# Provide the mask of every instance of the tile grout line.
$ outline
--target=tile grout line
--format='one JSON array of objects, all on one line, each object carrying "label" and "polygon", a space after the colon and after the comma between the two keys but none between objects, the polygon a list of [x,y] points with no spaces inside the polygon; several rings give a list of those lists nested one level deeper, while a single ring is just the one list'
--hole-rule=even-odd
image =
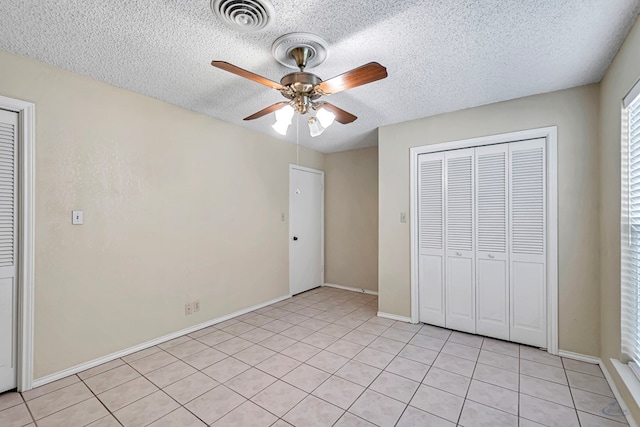
[{"label": "tile grout line", "polygon": [[[104,407],[108,414],[112,416],[112,418],[116,420],[116,422],[122,426],[122,424],[118,418],[110,411],[98,396],[84,380],[78,376],[78,377],[83,385],[87,388],[96,400]],[[101,374],[102,373],[86,378],[88,379]],[[116,368],[112,368],[104,372],[108,372],[111,370]],[[96,421],[98,421],[107,417],[103,417]],[[122,366],[124,365],[120,365],[118,366]],[[85,426],[87,425],[89,424],[85,424]],[[133,378],[132,380],[129,381],[133,381]],[[104,390],[107,391],[109,390]]]},{"label": "tile grout line", "polygon": [[[304,365],[318,370],[329,376],[321,381],[314,389],[309,392],[301,390],[304,394],[303,399],[295,405],[288,411],[280,417],[275,414],[276,419],[284,421],[283,417],[287,415],[292,410],[298,406],[304,400],[311,396],[333,406],[337,406],[327,401],[320,397],[313,394],[315,392],[333,377],[352,383],[351,381],[345,378],[339,377],[336,373],[340,371],[345,365],[351,362],[357,362],[381,370],[376,375],[362,391],[353,401],[346,410],[338,407],[341,411],[341,415],[337,422],[348,412],[349,414],[362,419],[361,417],[350,412],[349,411],[367,390],[378,393],[383,396],[398,402],[402,403],[404,407],[395,424],[399,423],[416,394],[422,385],[426,385],[424,382],[427,376],[434,366],[434,364],[441,355],[460,357],[456,354],[451,355],[443,351],[445,347],[448,343],[452,343],[478,349],[478,356],[475,357],[473,370],[469,379],[469,385],[463,399],[463,404],[458,419],[458,423],[460,422],[465,403],[470,400],[468,397],[471,384],[474,380],[473,375],[474,375],[479,364],[487,365],[479,361],[479,357],[484,347],[485,340],[484,336],[480,348],[471,346],[466,343],[451,341],[454,336],[451,330],[443,344],[437,352],[431,364],[423,364],[428,368],[420,381],[416,381],[412,378],[408,378],[404,376],[386,370],[393,361],[400,357],[405,358],[399,354],[406,349],[409,344],[416,346],[410,342],[418,335],[423,335],[430,336],[426,334],[419,334],[423,327],[423,326],[414,332],[400,328],[394,328],[393,326],[400,323],[396,321],[386,325],[379,324],[370,321],[377,318],[375,314],[371,315],[366,319],[362,319],[367,314],[361,314],[371,310],[370,309],[374,305],[370,303],[376,299],[361,300],[355,301],[356,297],[344,299],[340,298],[340,302],[337,304],[331,304],[332,296],[316,300],[310,299],[304,301],[302,300],[295,300],[296,297],[253,311],[232,319],[241,319],[235,321],[234,325],[241,322],[248,326],[251,326],[251,329],[246,331],[241,334],[237,334],[224,331],[224,329],[217,327],[218,325],[206,334],[196,337],[192,337],[189,333],[175,339],[186,338],[188,340],[163,348],[158,347],[158,352],[152,354],[144,357],[149,357],[161,351],[169,354],[176,359],[172,362],[164,366],[155,369],[149,372],[145,375],[142,374],[130,364],[136,361],[127,362],[119,358],[123,363],[123,364],[100,373],[84,379],[77,377],[79,382],[82,382],[90,391],[93,397],[96,397],[101,404],[106,407],[92,389],[88,387],[85,381],[98,375],[108,372],[121,366],[127,365],[142,377],[149,381],[146,375],[169,366],[174,363],[180,361],[195,369],[195,372],[164,386],[161,389],[159,386],[157,391],[162,391],[166,396],[165,388],[192,375],[196,373],[201,373],[214,380],[218,383],[212,390],[216,388],[220,385],[224,385],[228,382],[242,374],[248,370],[255,369],[268,375],[273,377],[275,379],[273,383],[256,393],[250,398],[246,398],[242,395],[244,400],[241,405],[248,401],[270,413],[272,413],[265,408],[263,408],[255,403],[252,399],[271,385],[279,381],[281,381],[299,390],[299,388],[282,379],[286,375],[299,367]],[[237,358],[238,353],[254,346],[259,346],[259,347],[273,352],[273,354],[256,364],[250,363],[246,365],[250,368],[221,383],[209,376],[202,371],[229,358],[246,364],[246,363]],[[274,376],[258,367],[259,364],[277,355],[280,355],[284,357],[290,357],[281,352],[292,346],[300,343],[308,345],[317,350],[312,356],[303,361],[294,358],[298,364],[297,366],[280,377]],[[395,375],[406,380],[415,381],[418,385],[406,404],[405,403],[393,397],[370,388],[379,378],[383,372]],[[307,363],[317,355],[326,352],[336,356],[345,357],[341,354],[337,353],[327,349],[333,344],[342,340],[349,343],[358,345],[363,347],[351,357],[347,358],[346,362],[332,372],[312,365]],[[185,359],[196,355],[202,352],[212,349],[219,351],[214,347],[234,338],[238,338],[246,341],[251,344],[243,349],[232,354],[221,352],[225,357],[222,359],[212,364],[199,369],[184,360]],[[323,347],[301,341],[307,337],[300,339],[288,337],[281,333],[295,327],[306,328],[313,332],[308,335],[312,335],[318,333],[330,336],[333,340],[330,344]],[[391,357],[389,361],[382,368],[355,359],[366,349],[375,350]],[[201,343],[207,347],[192,354],[187,354],[184,358],[176,356],[168,351],[169,349],[178,345],[185,344],[192,341],[195,341]],[[268,339],[279,336],[293,340],[293,344],[277,351],[265,346],[261,343]],[[380,338],[384,338],[396,342],[402,343],[402,345],[397,352],[382,350],[370,346]],[[370,334],[375,337],[367,345],[363,345],[344,338],[346,336],[355,331]],[[229,333],[230,337],[212,346],[199,340],[207,335],[208,335],[219,331]],[[257,342],[250,339],[243,338],[242,335],[247,334],[257,329],[261,329],[269,332],[273,334]],[[521,368],[522,359],[521,346],[518,346],[518,411],[517,415],[520,419],[520,396],[524,394],[520,392],[521,386],[520,381],[522,377]],[[397,329],[399,331],[411,333],[409,340],[391,338],[383,335],[393,329]],[[324,329],[332,325],[339,326],[348,330],[348,332],[339,337],[334,334],[328,334],[321,331]],[[271,331],[263,326],[276,321],[283,322],[290,325],[289,327],[278,332]],[[268,317],[272,319],[269,322],[260,324],[261,325],[247,322],[252,318],[258,315]],[[368,323],[375,325],[384,326],[384,329],[379,332],[371,332],[372,329],[367,330],[366,327],[364,330],[358,329]],[[314,327],[309,328],[305,325],[304,327],[302,324],[314,319],[320,322],[325,322],[328,324],[322,325],[320,328]],[[298,322],[293,324],[282,319],[291,315],[292,314],[296,314],[305,318],[305,320],[298,320]],[[348,318],[360,323],[356,326],[345,326],[337,322]],[[343,304],[349,304],[350,311],[347,312],[336,314],[334,310]],[[310,312],[309,309],[314,308],[314,304],[320,303],[324,302],[323,309],[320,313]],[[287,314],[277,313],[278,317],[272,317],[267,314],[276,309],[281,309],[279,310],[289,313]],[[74,384],[70,384],[57,390],[54,390],[37,397],[41,397],[71,386]],[[181,404],[177,402],[178,406],[175,410],[170,412],[170,414],[174,412],[181,407],[184,408],[198,418],[197,416],[187,409]],[[136,378],[130,380],[104,391],[105,392],[135,380]],[[185,403],[185,405],[189,403],[210,391],[208,390]],[[564,373],[568,384],[568,374],[563,362],[562,364]],[[35,420],[30,411],[27,401],[22,398],[33,420]],[[219,417],[216,421],[238,408],[236,407]],[[511,414],[491,406],[488,407],[506,414]],[[145,398],[143,397],[127,404],[123,408]],[[297,305],[286,308],[279,308],[289,304],[295,304]],[[412,359],[406,359],[412,362],[421,364],[423,363]],[[572,400],[573,398],[573,388],[567,385],[571,392]],[[503,356],[512,357],[512,356],[502,353],[494,352]],[[433,350],[418,345],[417,347],[427,350]],[[542,378],[532,377],[542,381],[549,381]],[[324,317],[324,319],[332,319],[330,321],[315,317],[316,316]],[[577,416],[578,412],[576,407],[575,409],[575,399],[574,401],[574,409]],[[228,324],[225,328],[231,328],[233,324]],[[312,317],[302,312],[312,313]],[[430,415],[441,418],[434,414],[428,412]],[[106,408],[108,413],[112,415],[114,414]],[[317,293],[307,294],[307,298],[312,295]],[[259,319],[255,320],[259,323],[263,322]],[[459,375],[461,375],[447,370],[445,371]],[[444,392],[451,394],[448,391],[439,389]],[[361,313],[353,315],[356,311]],[[490,350],[484,350],[488,352],[493,352]],[[542,363],[547,366],[554,366]],[[291,311],[291,309],[295,309],[297,311]],[[493,367],[497,369],[502,369],[498,367]],[[481,380],[476,380],[480,382],[485,382]],[[176,400],[169,396],[168,396],[174,401]],[[208,328],[202,328],[200,331]],[[197,333],[199,331],[194,331],[193,333]],[[144,358],[136,359],[136,360],[140,360]],[[168,414],[161,416],[162,418]],[[67,409],[68,408],[64,408],[60,410]],[[439,387],[433,387],[437,389]]]},{"label": "tile grout line", "polygon": [[[309,393],[307,395],[312,396],[321,400],[329,404],[337,407],[343,411],[340,418],[339,417],[333,425],[335,425],[344,415],[344,414],[348,412],[352,415],[356,416],[358,416],[348,411],[362,395],[368,390],[370,385],[379,377],[384,370],[381,370],[381,371],[371,382],[368,387],[364,387],[359,384],[353,383],[353,382],[341,377],[337,377],[354,384],[355,384],[361,387],[363,387],[363,390],[353,402],[349,406],[346,410],[344,410],[336,405],[323,399],[319,396],[313,395],[314,390],[315,391],[319,388],[331,378],[336,375],[334,374],[337,372],[344,366],[351,361],[355,361],[359,363],[362,363],[368,366],[372,366],[371,365],[355,360],[355,357],[367,348],[368,348],[368,344],[367,346],[363,346],[363,349],[358,352],[343,365],[320,384]],[[305,396],[305,399],[303,399],[297,404],[283,415],[283,417],[290,412],[298,405],[304,400],[307,398]],[[335,342],[343,338],[350,333],[355,330],[362,325],[352,329],[349,333],[345,334],[342,338],[338,338]],[[385,329],[385,331],[389,329],[393,324],[390,325],[390,326]],[[307,361],[314,357],[314,356],[310,357]],[[302,362],[302,364],[306,364],[306,362]],[[360,345],[361,344],[353,343],[354,344]],[[363,323],[363,324],[367,322],[368,320]],[[347,340],[347,341],[352,343],[352,342]],[[374,368],[379,369],[379,368],[374,367]],[[374,340],[372,342],[376,340],[374,338]],[[322,351],[326,349],[321,350]],[[360,331],[363,332],[365,331]],[[320,353],[315,353],[318,354]],[[318,369],[320,368],[315,368]],[[325,372],[327,371],[322,371]],[[360,418],[362,417],[357,417]]]},{"label": "tile grout line", "polygon": [[[469,391],[471,387],[471,385],[474,379],[473,377],[477,368],[478,364],[477,360],[476,360],[467,389],[463,402],[463,404],[460,410],[456,424],[456,425],[460,425],[461,420],[465,405],[468,399]],[[478,353],[478,360],[479,358],[480,352],[482,348],[482,344],[480,349]],[[484,343],[484,339],[483,337],[482,343],[483,345]]]},{"label": "tile grout line", "polygon": [[[122,364],[117,366],[106,370],[103,372],[101,372],[86,378],[87,379],[89,379],[102,374],[108,372],[121,366],[127,365],[137,373],[141,376],[139,378],[142,377],[146,379],[148,382],[148,378],[143,374],[132,366],[131,366],[130,362],[125,361],[120,358],[119,359],[124,363]],[[113,415],[113,413],[107,408],[106,407],[100,399],[90,387],[86,384],[85,379],[80,378],[77,374],[73,374],[77,377],[78,381],[77,383],[82,383],[84,386],[88,388],[93,397],[95,397],[100,403],[107,411],[109,415]],[[157,353],[161,351],[165,352],[165,353],[169,354],[177,359],[176,362],[180,361],[189,364],[182,359],[183,358],[179,358],[166,351],[166,349],[182,344],[183,343],[177,343],[177,344],[164,348],[162,348],[158,347],[159,351],[152,354],[148,356],[143,357],[139,359],[136,359],[132,361],[131,362],[134,362],[135,360],[139,360]],[[58,391],[76,384],[76,383],[63,387],[62,387],[56,390],[53,390],[47,393],[45,393],[41,396],[39,396],[30,400],[34,400],[40,397],[42,397],[52,393]],[[369,305],[369,303],[364,303],[366,304],[361,304],[360,307],[355,308],[348,313],[341,317],[342,319],[355,311],[356,311],[360,309]],[[28,405],[26,400],[22,397],[21,393],[21,397],[33,421],[35,422],[35,418],[34,418]],[[108,391],[134,380],[138,378],[133,378],[135,379],[133,379],[124,383],[120,384],[119,384],[106,390],[104,390],[104,392]],[[170,365],[170,364],[175,363],[173,362],[166,365],[153,370],[147,373],[150,373],[158,370]],[[132,404],[144,398],[144,397],[131,402],[130,402],[126,405],[123,408]],[[167,395],[167,394],[164,390],[165,387],[160,388],[159,386],[157,391],[163,391],[163,395],[164,394]],[[184,336],[189,338],[189,340],[197,340],[189,336],[189,334],[185,334]],[[59,409],[61,410],[48,415],[46,416],[52,415],[63,410],[68,408],[67,406],[66,408]],[[368,319],[363,321],[361,325],[365,323],[372,318],[376,318],[373,316]],[[254,329],[259,328],[261,328],[261,326],[257,326],[253,325],[249,324],[254,327]],[[211,346],[210,346],[205,343],[203,343],[205,346],[206,344],[208,348],[215,348]],[[87,400],[91,399],[91,397],[89,397],[89,398],[77,403],[81,403]],[[179,402],[175,402],[180,406],[178,407],[184,407]],[[226,354],[228,355],[225,359],[229,357],[233,357],[233,355]],[[306,309],[304,308],[311,306],[309,305],[300,309],[302,310]],[[258,345],[258,343],[256,343],[252,342],[252,345]],[[339,340],[343,338],[339,338],[334,341],[334,342]],[[175,401],[171,396],[167,396],[170,398]],[[234,335],[234,337],[239,337],[239,335]],[[201,370],[195,369],[199,372],[201,372]],[[333,323],[329,323],[329,324],[333,324],[336,322],[331,322]],[[300,340],[296,340],[297,342],[301,342]],[[223,383],[219,383],[219,385],[223,385]],[[355,327],[350,329],[355,330]],[[194,355],[198,353],[200,352],[195,352]],[[301,362],[302,365],[306,362]],[[201,350],[205,352],[206,349]],[[323,352],[324,349],[319,350]],[[276,378],[276,380],[281,380],[278,378]],[[153,385],[157,387],[156,383]],[[71,407],[76,405],[72,405],[68,407]],[[249,323],[246,322],[242,322],[247,324]],[[292,327],[296,326],[297,325],[292,325]],[[190,355],[188,356],[184,356],[187,357],[192,356]],[[206,369],[208,367],[206,367],[202,369]],[[310,395],[312,393],[306,393]],[[191,400],[193,400],[197,398],[196,396],[195,398]],[[273,319],[276,320],[281,320],[279,319]],[[238,359],[233,358],[237,361]],[[173,383],[179,381],[181,380],[178,380]],[[286,311],[288,310],[284,309],[282,309]],[[308,316],[307,316],[309,318],[313,318]],[[146,350],[145,348],[144,350],[140,350],[142,351]],[[348,299],[344,301],[348,301]],[[219,329],[217,330],[221,330],[223,329]],[[332,376],[331,374],[329,378]],[[387,328],[388,329],[391,325]],[[198,340],[200,343],[201,341]],[[227,380],[230,381],[231,379]],[[213,388],[217,388],[217,385],[216,387]],[[167,385],[168,386],[172,384]],[[329,310],[324,310],[327,311]],[[242,316],[237,316],[240,317]],[[272,322],[267,322],[270,323]],[[202,328],[205,329],[207,328]],[[291,328],[286,328],[289,329]],[[184,341],[187,342],[189,341]],[[275,352],[278,353],[280,352]],[[255,368],[258,369],[260,368]],[[249,400],[251,399],[246,399]]]},{"label": "tile grout line", "polygon": [[[391,361],[386,364],[384,368],[380,370],[381,372],[371,381],[367,387],[364,387],[363,391],[358,396],[352,403],[346,411],[353,415],[357,416],[357,415],[350,412],[349,411],[353,406],[367,390],[369,390],[371,385],[378,379],[389,365],[399,354],[408,344],[408,342],[403,344],[403,346],[400,350],[391,360]],[[406,403],[405,407],[400,415],[400,416],[394,425],[398,423],[404,412],[410,403]],[[364,349],[368,348],[368,345],[367,345],[350,360],[354,360],[357,355],[361,353]],[[395,323],[393,323],[385,329],[386,330],[381,333],[383,333],[390,329]],[[382,395],[398,401],[398,400],[391,397],[378,392],[378,393]],[[357,362],[365,364],[369,366],[372,366],[367,364],[366,363],[357,361]],[[418,333],[416,332],[417,333],[413,333],[413,335],[411,339]],[[382,336],[383,335],[378,335],[378,338]],[[373,343],[377,338],[372,341]],[[371,390],[371,391],[376,392],[375,390]],[[404,405],[404,402],[400,402],[403,403]],[[371,344],[370,342],[369,345]],[[410,402],[411,398],[409,401]]]},{"label": "tile grout line", "polygon": [[[424,380],[429,373],[433,367],[433,364],[441,353],[443,347],[444,349],[444,343],[438,352],[435,357],[431,365],[428,365],[429,367],[426,372],[422,379],[418,384],[418,386],[412,395],[402,412],[400,416],[394,425],[396,426],[400,421],[408,408],[411,406],[411,402],[419,390],[421,385],[423,385]],[[410,342],[419,332],[423,328],[419,329],[405,345],[403,348],[404,349]],[[424,411],[432,415],[437,416],[437,415],[429,413],[430,412]],[[449,338],[451,334],[450,332]]]},{"label": "tile grout line", "polygon": [[[329,402],[322,398],[313,394],[313,392],[314,392],[330,379],[335,376],[338,378],[356,385],[361,386],[346,379],[341,377],[338,377],[334,374],[337,372],[344,366],[351,361],[353,361],[355,357],[363,351],[368,346],[363,346],[363,349],[361,350],[352,357],[344,364],[333,373],[329,373],[321,369],[315,367],[311,365],[306,365],[313,368],[318,369],[323,372],[329,374],[329,377],[324,380],[310,392],[306,392],[306,391],[300,389],[294,385],[289,383],[281,378],[277,378],[277,380],[283,381],[285,383],[289,385],[306,393],[306,396],[297,403],[290,409],[281,416],[283,417],[279,417],[279,420],[286,422],[284,419],[285,416],[296,408],[301,402],[305,400],[310,396],[312,396],[326,403],[336,407],[342,410],[342,414],[334,424],[338,422],[350,408],[364,393],[368,388],[369,387],[363,387],[363,391],[362,391],[350,406],[345,410],[330,402]],[[355,328],[348,328],[352,330],[345,334],[341,337],[336,339],[333,343],[323,349],[320,349],[320,351],[312,356],[306,360],[302,362],[296,359],[293,359],[301,363],[300,364],[300,365],[288,372],[291,372],[299,367],[299,366],[307,364],[306,362],[317,355],[323,351],[327,351],[331,353],[340,356],[342,356],[325,349],[334,343],[342,339],[347,335],[361,326],[372,318],[374,318],[373,316],[365,321]],[[346,340],[352,344],[361,345],[350,341]],[[286,357],[289,357],[279,352],[276,354],[280,354]],[[356,309],[348,313],[352,313],[359,309]],[[295,340],[299,343],[303,342],[300,340]],[[343,318],[349,315],[347,313]],[[317,348],[319,348],[312,345],[311,345],[312,347]],[[335,322],[333,322],[329,324],[335,324]],[[309,345],[311,344],[304,343],[305,344]],[[266,408],[262,408],[264,409],[268,411]],[[287,375],[286,373],[283,377]],[[339,325],[337,326],[341,326],[343,325]],[[386,328],[392,327],[390,326]],[[255,402],[252,403],[256,404]],[[288,348],[292,346],[287,347]],[[296,344],[291,344],[294,345]],[[284,350],[287,348],[283,349]],[[363,362],[358,362],[361,363]],[[354,415],[356,414],[351,414]]]},{"label": "tile grout line", "polygon": [[[122,424],[115,414],[116,412],[129,406],[159,391],[161,392],[172,400],[178,405],[179,409],[182,405],[174,399],[168,393],[164,392],[163,388],[159,387],[134,367],[125,362],[130,368],[140,375],[140,377],[136,378],[124,383],[104,391],[103,393],[107,391],[112,390],[119,386],[135,380],[141,377],[153,384],[158,390],[155,391],[147,395],[133,401],[113,412],[106,408],[113,417],[122,425]],[[150,424],[162,418],[169,414],[165,414],[159,418],[154,420],[149,423]],[[102,403],[102,402],[96,394],[96,398]],[[178,409],[177,407],[174,411],[168,412],[171,413]],[[159,352],[151,354],[153,355],[159,353]],[[164,351],[163,348],[159,350]],[[148,372],[154,372],[156,370]],[[168,352],[164,352],[168,354]],[[107,406],[103,404],[103,406]],[[167,366],[169,365],[164,365]],[[157,368],[160,369],[162,368]]]},{"label": "tile grout line", "polygon": [[[328,402],[327,402],[319,397],[312,394],[313,392],[314,391],[327,381],[334,375],[330,374],[328,378],[326,379],[310,392],[306,392],[305,390],[300,389],[294,385],[287,382],[281,378],[273,377],[277,380],[273,382],[282,381],[285,383],[301,391],[306,394],[306,396],[292,408],[284,414],[283,415],[282,417],[278,417],[276,414],[274,414],[267,409],[262,407],[251,400],[256,395],[263,391],[264,389],[260,391],[250,398],[248,399],[241,395],[239,395],[246,399],[245,400],[245,401],[249,401],[254,404],[255,404],[273,415],[279,419],[281,419],[284,421],[283,417],[292,410],[304,400],[308,397],[312,396],[319,399],[324,401],[329,404],[336,406]],[[229,379],[223,383],[219,383],[219,385],[224,385],[226,382],[230,381],[245,372],[252,368],[254,368],[268,375],[272,375],[267,372],[263,371],[255,365],[253,366],[252,366],[248,369],[240,373]],[[239,362],[246,363],[234,357],[235,355],[244,350],[239,350],[241,351],[231,354],[227,354],[223,352],[221,353],[226,354],[227,357],[215,363],[218,363],[228,358],[233,358],[234,360],[238,360]],[[305,343],[304,343],[300,340],[297,340],[293,338],[287,337],[278,333],[274,334],[275,335],[280,335],[287,338],[292,339],[298,343],[302,343],[310,346],[316,348],[319,348],[312,345]],[[305,365],[307,361],[316,355],[314,355],[304,361],[300,361],[296,359],[293,359],[300,363],[301,364],[297,366],[299,367],[301,365]],[[236,409],[238,407],[234,408],[217,419],[216,421],[222,418],[232,411]],[[355,308],[355,309],[346,314],[344,317],[348,316],[348,314],[353,313],[353,312],[358,310],[360,308]],[[366,323],[369,320],[374,317],[372,317],[368,319],[363,321],[362,324]],[[288,357],[280,352],[276,352],[274,353],[279,354],[283,356]],[[285,329],[286,330],[300,325],[293,325],[289,328]],[[257,343],[252,342],[252,346],[255,345],[259,345],[259,342]],[[242,322],[248,324],[248,323],[243,321],[243,320],[239,320],[238,322]],[[213,365],[213,364],[203,368],[203,370]],[[235,337],[240,338],[240,336],[231,334]],[[216,344],[217,345],[229,340],[227,340],[221,342]],[[320,349],[320,350],[317,354],[326,349]],[[310,365],[306,365],[313,368],[317,369],[319,369],[314,367]],[[337,338],[334,342],[339,340],[343,338]],[[203,372],[201,370],[198,371],[203,373],[203,374],[209,376]],[[297,367],[289,371],[290,372],[294,370],[298,368]],[[262,327],[254,327],[254,329],[260,328]],[[326,373],[327,372],[320,369],[319,370]],[[267,347],[261,346],[261,347],[269,349]],[[196,399],[197,397],[193,399],[190,402]],[[362,305],[366,307],[367,304]],[[353,327],[351,331],[355,330]],[[225,330],[223,329],[218,329],[223,331]],[[303,310],[307,307],[300,309]],[[312,317],[308,317],[309,320]],[[274,350],[268,349],[272,351],[276,351]],[[248,319],[250,318],[245,318],[245,320]],[[270,321],[266,324],[271,323]],[[282,309],[286,311],[288,310],[284,309]],[[234,325],[230,325],[228,327],[232,326]],[[315,332],[313,333],[317,332],[319,331],[313,331]],[[215,348],[210,346],[210,348]],[[290,346],[285,348],[285,349],[290,347]],[[265,389],[269,387],[268,385]],[[204,393],[202,394],[204,394],[208,392],[208,391]],[[274,319],[277,320],[281,320],[279,319]],[[335,324],[333,323],[328,323],[331,324]],[[290,322],[286,322],[284,323],[288,323]],[[246,331],[248,332],[252,331],[250,330],[251,331]],[[283,331],[280,332],[284,332],[284,329]],[[251,347],[246,347],[248,348],[252,347],[250,346]],[[349,360],[353,360],[353,357],[352,359]],[[217,388],[217,385],[216,387],[213,388]],[[293,312],[296,313],[298,312]],[[282,316],[285,317],[287,316]],[[296,344],[291,344],[294,345]],[[204,351],[206,350],[201,350]],[[243,404],[245,403],[244,401]]]}]

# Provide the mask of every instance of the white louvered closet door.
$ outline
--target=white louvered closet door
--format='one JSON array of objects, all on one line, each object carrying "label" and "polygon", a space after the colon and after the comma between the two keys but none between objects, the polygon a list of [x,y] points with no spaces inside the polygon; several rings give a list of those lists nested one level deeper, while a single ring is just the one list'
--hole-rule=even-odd
[{"label": "white louvered closet door", "polygon": [[476,148],[475,153],[476,177],[476,302],[477,317],[476,328],[478,334],[505,340],[509,340],[509,295],[508,254],[508,189],[507,185],[508,169],[508,144],[500,144]]},{"label": "white louvered closet door", "polygon": [[446,304],[446,327],[472,333],[476,333],[475,296],[475,262],[474,237],[474,148],[450,151],[445,153],[445,202],[446,268],[445,272]]},{"label": "white louvered closet door", "polygon": [[510,341],[547,348],[546,289],[546,191],[545,138],[536,140],[522,141],[509,144],[510,169],[509,178],[509,197],[511,206],[510,225],[510,278],[511,308]]},{"label": "white louvered closet door", "polygon": [[17,225],[15,220],[16,216],[16,196],[17,192],[16,175],[17,158],[16,151],[18,114],[0,109],[0,393],[16,387],[17,333],[17,313],[16,248]]},{"label": "white louvered closet door", "polygon": [[419,155],[418,188],[419,212],[418,218],[419,228],[419,306],[420,321],[444,327],[445,323],[444,252],[444,153],[434,153]]}]

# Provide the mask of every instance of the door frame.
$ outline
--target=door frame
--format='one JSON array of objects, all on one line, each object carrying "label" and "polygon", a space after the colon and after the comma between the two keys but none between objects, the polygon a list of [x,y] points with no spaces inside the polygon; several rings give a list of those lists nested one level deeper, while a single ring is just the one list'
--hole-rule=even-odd
[{"label": "door frame", "polygon": [[19,128],[17,146],[19,172],[17,177],[18,181],[18,219],[19,223],[17,240],[18,248],[17,283],[18,291],[17,336],[17,391],[25,391],[32,388],[33,380],[33,347],[34,325],[34,284],[35,280],[34,263],[35,235],[35,104],[21,100],[0,96],[0,108],[18,113],[18,124]]},{"label": "door frame", "polygon": [[410,148],[410,221],[411,273],[411,323],[419,323],[419,241],[417,237],[418,227],[418,155],[427,153],[512,142],[523,140],[542,138],[546,138],[547,202],[547,245],[546,249],[547,311],[547,351],[552,354],[557,355],[559,350],[558,345],[558,231],[557,180],[557,126],[546,127],[500,134],[415,147]]},{"label": "door frame", "polygon": [[315,169],[292,164],[289,164],[289,186],[288,190],[289,194],[289,222],[288,226],[289,270],[289,294],[292,295],[291,282],[293,262],[292,264],[293,242],[292,217],[293,215],[291,191],[292,185],[292,174],[294,170],[311,173],[319,174],[321,177],[321,213],[320,217],[321,227],[321,234],[320,238],[321,246],[320,254],[321,282],[321,287],[324,283],[325,272],[324,267],[324,242],[325,234],[324,211],[324,194],[325,172],[320,170]]}]

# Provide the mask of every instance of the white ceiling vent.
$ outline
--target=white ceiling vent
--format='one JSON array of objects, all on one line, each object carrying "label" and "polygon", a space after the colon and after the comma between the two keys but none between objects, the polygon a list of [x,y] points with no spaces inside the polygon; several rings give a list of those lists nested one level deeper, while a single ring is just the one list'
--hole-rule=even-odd
[{"label": "white ceiling vent", "polygon": [[211,8],[221,22],[230,27],[236,30],[244,32],[253,32],[261,30],[267,27],[272,21],[275,14],[275,9],[269,0],[211,0]]},{"label": "white ceiling vent", "polygon": [[298,69],[297,62],[291,54],[291,51],[296,48],[307,48],[309,52],[306,68],[313,68],[323,63],[327,57],[328,53],[328,43],[323,39],[315,34],[302,32],[297,32],[284,35],[275,40],[272,46],[272,54],[279,63],[293,69]]}]

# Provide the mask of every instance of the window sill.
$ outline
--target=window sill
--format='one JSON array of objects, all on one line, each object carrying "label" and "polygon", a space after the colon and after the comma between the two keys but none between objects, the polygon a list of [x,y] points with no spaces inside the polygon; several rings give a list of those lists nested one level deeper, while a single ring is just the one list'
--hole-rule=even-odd
[{"label": "window sill", "polygon": [[611,362],[614,368],[619,376],[622,380],[632,397],[636,406],[639,407],[640,397],[640,380],[636,376],[632,370],[628,365],[623,363],[616,359],[610,358]]}]

